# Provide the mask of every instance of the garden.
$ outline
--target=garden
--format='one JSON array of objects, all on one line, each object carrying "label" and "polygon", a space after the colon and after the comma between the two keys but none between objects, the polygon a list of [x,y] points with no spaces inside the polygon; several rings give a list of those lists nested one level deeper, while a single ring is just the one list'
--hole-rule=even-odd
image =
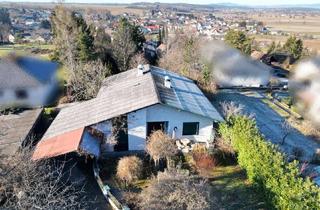
[{"label": "garden", "polygon": [[246,172],[240,168],[236,161],[236,155],[230,144],[225,144],[222,138],[217,138],[211,148],[207,148],[204,144],[195,144],[191,152],[187,153],[183,153],[177,149],[177,146],[172,139],[161,131],[155,131],[148,140],[145,153],[123,156],[110,156],[100,161],[100,176],[105,184],[111,188],[111,192],[121,203],[126,205],[131,209],[218,209],[222,208],[229,209],[267,209],[263,197],[247,179]]}]

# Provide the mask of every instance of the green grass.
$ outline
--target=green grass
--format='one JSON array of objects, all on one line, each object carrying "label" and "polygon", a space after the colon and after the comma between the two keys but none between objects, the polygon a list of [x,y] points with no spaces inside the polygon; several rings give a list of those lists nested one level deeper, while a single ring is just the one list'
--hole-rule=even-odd
[{"label": "green grass", "polygon": [[261,100],[266,104],[281,116],[285,118],[289,118],[290,116],[290,114],[279,107],[273,103],[268,99],[265,98]]},{"label": "green grass", "polygon": [[217,199],[218,205],[223,209],[237,210],[240,209],[267,209],[264,202],[262,195],[248,182],[245,171],[241,169],[237,164],[232,166],[220,166],[213,169],[211,176],[209,179],[213,190],[212,195]]},{"label": "green grass", "polygon": [[[7,55],[11,52],[15,52],[18,55],[23,55],[30,54],[26,51],[33,48],[48,49],[53,49],[53,45],[47,44],[31,43],[27,43],[29,44],[23,44],[5,45],[1,45],[0,48],[0,57],[6,56]],[[39,56],[45,59],[49,59],[49,55],[47,54],[40,54]]]}]

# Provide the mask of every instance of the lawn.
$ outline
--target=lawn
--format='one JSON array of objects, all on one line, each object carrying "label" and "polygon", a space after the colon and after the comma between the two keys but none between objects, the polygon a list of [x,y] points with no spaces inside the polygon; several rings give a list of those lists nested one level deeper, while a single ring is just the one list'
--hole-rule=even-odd
[{"label": "lawn", "polygon": [[38,53],[36,54],[31,52],[33,49],[48,50],[48,51],[53,49],[53,45],[48,44],[30,43],[26,43],[28,44],[23,44],[5,45],[1,45],[0,48],[0,57],[6,56],[7,55],[12,52],[14,52],[18,55],[30,55],[39,56],[43,58],[44,59],[49,59],[49,54],[47,53]]},{"label": "lawn", "polygon": [[217,197],[218,205],[223,209],[237,210],[238,209],[267,209],[265,205],[263,197],[256,190],[249,182],[247,179],[245,171],[240,168],[239,165],[231,165],[227,166],[219,166],[213,169],[211,177],[209,178],[212,188],[213,192],[213,196]]},{"label": "lawn", "polygon": [[281,108],[273,103],[268,99],[264,98],[263,100],[262,98],[262,102],[264,102],[266,104],[272,109],[278,113],[281,117],[288,118],[290,117],[290,114],[286,111]]}]

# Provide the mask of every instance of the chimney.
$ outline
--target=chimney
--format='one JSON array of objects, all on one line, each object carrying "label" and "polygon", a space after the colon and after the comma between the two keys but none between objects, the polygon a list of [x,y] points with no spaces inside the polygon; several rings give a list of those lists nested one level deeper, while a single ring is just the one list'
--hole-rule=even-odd
[{"label": "chimney", "polygon": [[169,76],[165,76],[164,83],[165,87],[170,88],[171,88],[171,80]]},{"label": "chimney", "polygon": [[143,65],[144,64],[139,64],[137,68],[138,70],[138,76],[141,76],[146,73],[150,71],[150,65],[149,64]]},{"label": "chimney", "polygon": [[144,74],[144,66],[141,64],[139,64],[137,68],[138,70],[138,76],[140,76]]}]

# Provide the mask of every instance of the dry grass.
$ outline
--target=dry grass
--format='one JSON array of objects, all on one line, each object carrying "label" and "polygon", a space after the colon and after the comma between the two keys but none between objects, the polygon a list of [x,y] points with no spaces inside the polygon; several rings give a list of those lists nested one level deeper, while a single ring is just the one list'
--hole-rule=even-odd
[{"label": "dry grass", "polygon": [[298,120],[292,117],[288,119],[288,120],[291,125],[292,126],[298,130],[303,134],[307,136],[309,136],[315,139],[320,140],[320,130],[314,127],[310,121],[303,119],[305,120]]}]

